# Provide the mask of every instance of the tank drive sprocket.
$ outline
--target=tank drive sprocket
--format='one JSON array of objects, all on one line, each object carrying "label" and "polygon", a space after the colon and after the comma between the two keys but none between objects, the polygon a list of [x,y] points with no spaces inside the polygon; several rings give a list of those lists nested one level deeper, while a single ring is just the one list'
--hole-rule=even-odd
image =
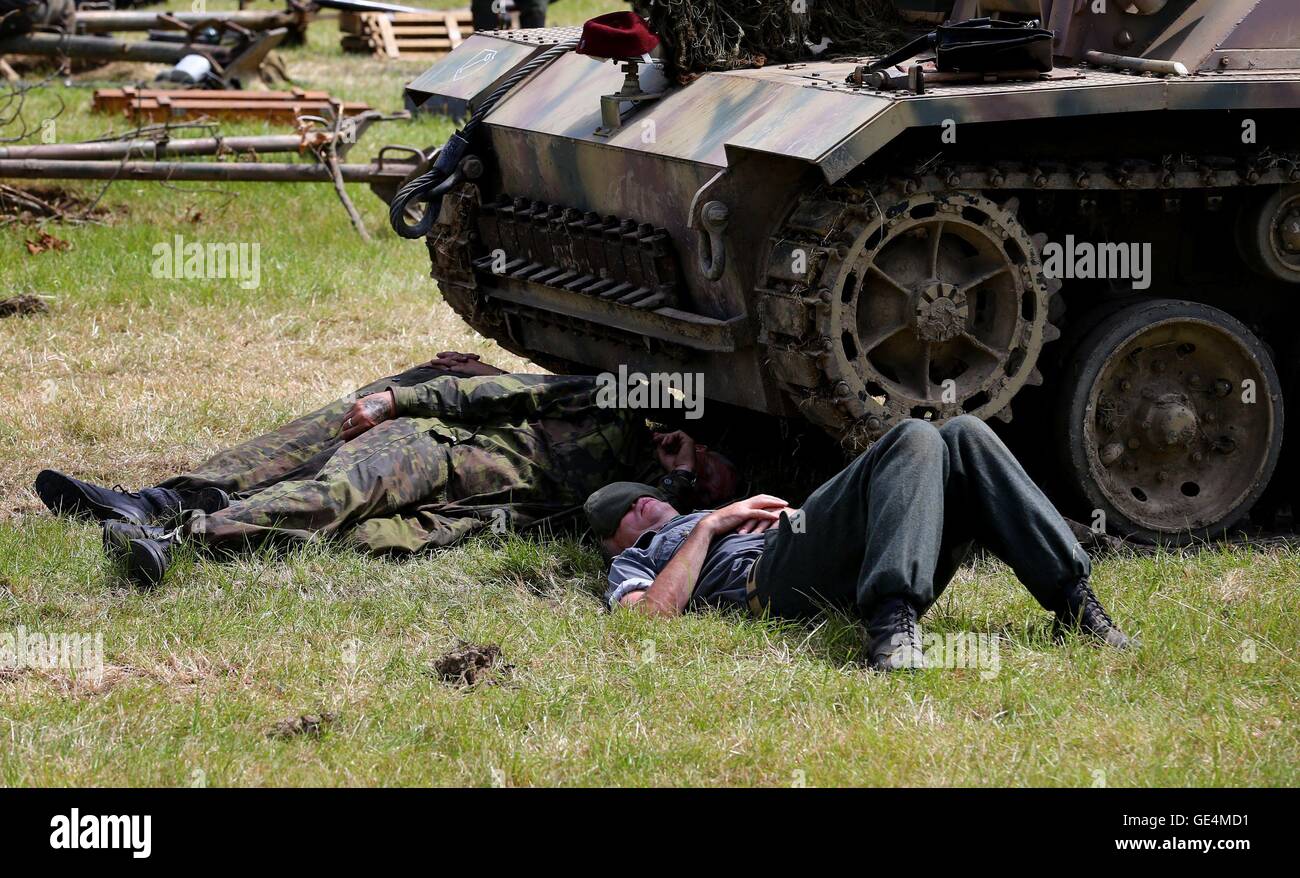
[{"label": "tank drive sprocket", "polygon": [[869,443],[902,418],[919,417],[939,422],[964,414],[1010,420],[1012,398],[1025,386],[1043,382],[1035,364],[1044,345],[1060,336],[1051,320],[1060,283],[1045,276],[1041,259],[1042,238],[1034,239],[1017,218],[1019,202],[1013,197],[1000,204],[978,191],[907,192],[906,184],[876,196],[870,190],[840,187],[800,199],[771,240],[759,310],[768,366],[799,407],[813,420],[855,448]]}]

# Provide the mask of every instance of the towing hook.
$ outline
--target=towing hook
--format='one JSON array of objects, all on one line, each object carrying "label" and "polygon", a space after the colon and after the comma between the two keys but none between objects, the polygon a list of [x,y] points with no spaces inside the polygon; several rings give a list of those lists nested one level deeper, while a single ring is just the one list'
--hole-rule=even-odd
[{"label": "towing hook", "polygon": [[474,155],[466,155],[446,179],[440,183],[429,193],[428,200],[431,210],[438,211],[443,197],[451,191],[467,180],[476,180],[480,178],[485,170],[482,160]]},{"label": "towing hook", "polygon": [[424,199],[426,203],[425,214],[422,220],[425,235],[438,219],[441,212],[441,207],[444,196],[464,181],[464,174],[462,169],[458,167],[452,174],[428,192]]},{"label": "towing hook", "polygon": [[721,201],[710,201],[703,206],[700,213],[701,227],[698,231],[698,253],[699,269],[708,280],[715,281],[721,277],[725,269],[726,255],[722,234],[729,220],[729,208]]}]

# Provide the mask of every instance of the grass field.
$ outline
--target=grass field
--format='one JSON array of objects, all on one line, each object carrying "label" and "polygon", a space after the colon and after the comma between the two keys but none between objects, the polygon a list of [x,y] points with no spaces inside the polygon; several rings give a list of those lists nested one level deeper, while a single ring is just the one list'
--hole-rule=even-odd
[{"label": "grass field", "polygon": [[[1300,551],[1223,548],[1101,560],[1094,585],[1123,625],[1143,636],[1143,649],[1127,656],[1049,640],[1046,618],[1000,563],[966,568],[925,622],[928,632],[999,634],[998,669],[935,669],[911,676],[879,677],[862,669],[858,634],[843,617],[804,627],[709,613],[666,623],[600,611],[600,557],[581,543],[490,538],[415,561],[381,561],[323,545],[223,564],[183,554],[167,585],[150,594],[131,590],[103,559],[97,527],[58,521],[45,514],[29,485],[38,469],[52,465],[108,484],[148,485],[368,381],[449,349],[475,350],[506,368],[525,365],[467,330],[438,297],[421,243],[398,240],[386,227],[383,203],[359,186],[351,193],[376,241],[361,243],[329,186],[115,183],[102,192],[103,220],[93,224],[0,227],[0,298],[25,292],[49,296],[50,313],[0,320],[0,632],[100,634],[105,666],[101,678],[28,668],[0,669],[0,783],[7,785],[844,785],[1294,785],[1299,764]],[[386,65],[339,53],[334,23],[315,23],[308,46],[283,53],[297,84],[398,110],[402,87],[423,65]],[[180,233],[190,240],[260,243],[262,285],[249,291],[230,280],[172,281],[151,276],[152,247]],[[71,141],[123,130],[125,122],[89,113],[90,90],[56,85],[32,94],[23,111],[31,126],[53,116],[59,141]],[[492,685],[453,689],[432,674],[433,661],[460,641],[499,644],[509,665]],[[389,142],[427,146],[452,130],[444,119],[373,128],[354,156]],[[305,714],[331,714],[320,735],[271,736],[278,723]],[[566,24],[618,4],[562,0],[551,12]],[[32,255],[24,244],[44,229],[71,247]],[[77,79],[130,81],[142,68],[114,65]],[[93,200],[103,183],[68,187]],[[273,131],[246,123],[225,132]]]}]

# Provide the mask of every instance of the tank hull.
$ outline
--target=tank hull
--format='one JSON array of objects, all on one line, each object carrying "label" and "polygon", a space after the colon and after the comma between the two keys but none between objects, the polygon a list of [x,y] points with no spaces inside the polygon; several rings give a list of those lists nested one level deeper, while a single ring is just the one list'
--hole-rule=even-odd
[{"label": "tank hull", "polygon": [[[429,240],[434,276],[449,301],[477,330],[550,368],[569,371],[640,370],[702,373],[708,399],[772,415],[807,418],[857,449],[906,416],[940,421],[966,412],[1011,422],[1013,407],[1044,415],[1071,380],[1066,362],[1076,338],[1105,311],[1158,297],[1203,303],[1231,316],[1281,361],[1294,346],[1295,280],[1287,274],[1296,243],[1277,195],[1300,179],[1300,144],[1293,118],[1300,99],[1300,10],[1281,3],[1170,2],[1151,15],[1061,22],[1066,3],[1047,10],[1057,25],[1058,66],[1051,74],[944,79],[906,85],[863,81],[860,58],[707,73],[686,86],[668,87],[637,70],[634,101],[623,101],[611,127],[607,96],[629,91],[626,67],[568,52],[512,90],[487,116],[475,152],[483,171],[446,200]],[[469,112],[517,64],[576,31],[476,35],[409,86],[411,104]],[[1149,278],[1064,275],[1044,255],[1069,243],[1150,246]],[[1118,39],[1146,60],[1184,67],[1187,75],[1151,75],[1124,68],[1134,56],[1104,66],[1081,61],[1100,42],[1113,55]],[[893,319],[884,294],[863,280],[902,271],[901,335],[884,344],[870,324]],[[1002,279],[975,291],[941,279],[982,253]],[[1243,501],[1229,509],[1187,518],[1186,532],[1210,533],[1241,518]],[[918,239],[932,242],[932,266],[906,266]],[[1121,528],[1145,536],[1181,529],[1139,522]],[[1191,446],[1161,446],[1158,454],[1192,456]],[[1267,428],[1281,434],[1280,409]]]}]

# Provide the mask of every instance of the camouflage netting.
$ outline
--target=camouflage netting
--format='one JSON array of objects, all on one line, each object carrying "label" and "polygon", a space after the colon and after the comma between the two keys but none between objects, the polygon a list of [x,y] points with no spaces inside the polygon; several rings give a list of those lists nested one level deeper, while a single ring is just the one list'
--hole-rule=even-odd
[{"label": "camouflage netting", "polygon": [[[630,0],[635,11],[643,17],[662,41],[662,52],[669,77],[683,83],[706,71],[724,70],[809,60],[814,57],[883,54],[929,29],[906,21],[898,14],[890,0]],[[819,56],[809,46],[821,46],[828,41]]]}]

